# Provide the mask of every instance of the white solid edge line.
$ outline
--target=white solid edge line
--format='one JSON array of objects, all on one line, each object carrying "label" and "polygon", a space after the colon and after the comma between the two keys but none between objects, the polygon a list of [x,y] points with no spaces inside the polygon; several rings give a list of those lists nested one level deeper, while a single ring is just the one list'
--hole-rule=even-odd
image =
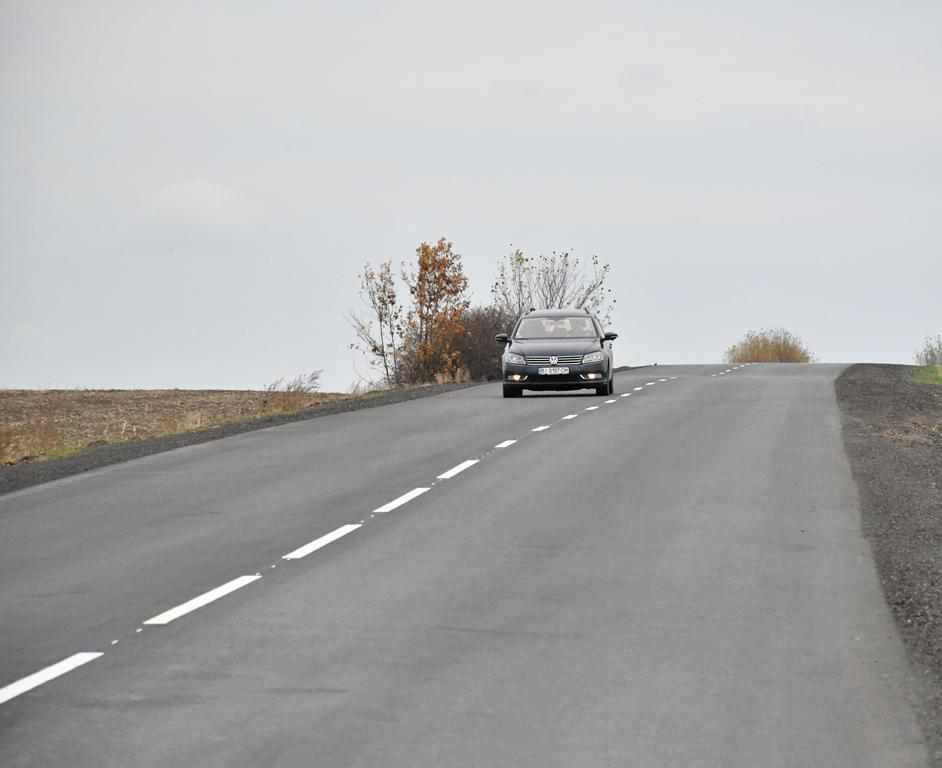
[{"label": "white solid edge line", "polygon": [[599,406],[590,406],[584,409],[587,411],[591,411],[598,410]]},{"label": "white solid edge line", "polygon": [[478,463],[480,461],[476,459],[470,459],[464,461],[441,474],[437,476],[437,479],[450,479],[462,472]]},{"label": "white solid edge line", "polygon": [[617,400],[615,399],[605,400],[606,405],[607,404],[611,404],[617,402]]},{"label": "white solid edge line", "polygon": [[542,425],[530,430],[533,432],[539,432],[547,430],[550,428],[550,425]]},{"label": "white solid edge line", "polygon": [[379,513],[386,513],[392,511],[414,499],[430,490],[428,487],[418,487],[374,510],[374,514]]},{"label": "white solid edge line", "polygon": [[511,439],[509,439],[497,444],[494,447],[500,449],[508,447],[516,443],[518,441]]},{"label": "white solid edge line", "polygon": [[318,538],[282,556],[283,560],[291,560],[300,559],[356,530],[362,526],[362,524],[346,524],[325,535]]},{"label": "white solid edge line", "polygon": [[144,625],[165,625],[181,617],[229,594],[261,578],[261,573],[243,575],[164,612],[143,622]]},{"label": "white solid edge line", "polygon": [[102,652],[79,652],[59,662],[23,678],[0,689],[0,705],[43,684],[52,680],[102,656]]}]

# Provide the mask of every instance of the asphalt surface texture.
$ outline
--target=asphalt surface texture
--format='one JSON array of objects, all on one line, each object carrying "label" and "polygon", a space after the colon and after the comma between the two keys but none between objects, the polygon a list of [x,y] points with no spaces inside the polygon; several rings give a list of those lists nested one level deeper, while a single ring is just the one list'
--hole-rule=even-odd
[{"label": "asphalt surface texture", "polygon": [[857,493],[843,445],[834,385],[840,366],[661,367],[618,374],[615,396],[541,394],[505,401],[494,383],[425,399],[261,430],[104,468],[0,496],[0,766],[500,766],[880,766],[926,766],[927,752],[911,703],[912,676],[862,529]]},{"label": "asphalt surface texture", "polygon": [[882,365],[852,365],[836,382],[837,398],[844,417],[844,437],[852,472],[858,483],[864,533],[872,545],[883,589],[908,651],[919,687],[915,705],[933,757],[932,765],[942,768],[942,386],[914,383],[912,366]]}]

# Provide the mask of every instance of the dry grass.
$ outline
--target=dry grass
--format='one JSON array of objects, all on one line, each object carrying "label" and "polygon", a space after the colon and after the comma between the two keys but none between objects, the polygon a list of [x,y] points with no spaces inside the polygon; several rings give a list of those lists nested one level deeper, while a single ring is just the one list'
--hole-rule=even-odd
[{"label": "dry grass", "polygon": [[273,415],[292,413],[327,402],[346,398],[350,395],[294,391],[160,390],[0,390],[0,464],[11,464],[26,460],[61,458],[91,445],[141,439],[202,429],[222,424]]},{"label": "dry grass", "polygon": [[779,362],[786,363],[807,363],[812,361],[812,355],[799,338],[782,328],[759,331],[749,331],[743,340],[729,348],[725,354],[726,361],[730,363],[754,362],[759,363]]}]

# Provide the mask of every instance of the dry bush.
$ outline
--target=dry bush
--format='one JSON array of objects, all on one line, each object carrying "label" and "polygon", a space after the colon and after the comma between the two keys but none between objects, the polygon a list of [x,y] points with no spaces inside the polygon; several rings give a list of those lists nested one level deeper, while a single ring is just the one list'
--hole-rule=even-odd
[{"label": "dry bush", "polygon": [[930,337],[926,338],[922,349],[916,353],[915,358],[916,365],[927,366],[942,366],[942,335],[937,335],[934,339]]},{"label": "dry bush", "polygon": [[460,321],[465,329],[464,334],[456,339],[456,348],[472,380],[478,381],[491,380],[499,380],[501,376],[501,356],[503,352],[503,347],[495,343],[495,334],[502,332],[508,332],[512,329],[513,319],[507,316],[502,310],[495,306],[473,307],[466,310]]},{"label": "dry bush", "polygon": [[265,403],[270,413],[293,413],[306,406],[310,395],[318,390],[320,386],[319,379],[322,371],[316,370],[306,374],[301,374],[290,380],[279,378],[265,387],[265,391],[268,396]]},{"label": "dry bush", "polygon": [[437,384],[456,384],[467,383],[471,381],[471,375],[466,367],[461,367],[451,371],[445,371],[439,372],[434,375],[434,382]]},{"label": "dry bush", "polygon": [[743,363],[747,362],[766,363],[770,362],[791,363],[807,363],[812,361],[812,355],[800,339],[783,328],[758,331],[749,331],[743,339],[729,348],[724,355],[727,363]]}]

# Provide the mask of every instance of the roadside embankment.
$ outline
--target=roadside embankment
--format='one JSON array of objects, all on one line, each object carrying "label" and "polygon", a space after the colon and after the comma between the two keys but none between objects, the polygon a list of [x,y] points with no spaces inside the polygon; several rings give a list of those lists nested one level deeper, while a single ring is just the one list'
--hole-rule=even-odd
[{"label": "roadside embankment", "polygon": [[907,366],[881,365],[853,365],[836,381],[835,388],[842,415],[845,446],[859,490],[864,532],[872,546],[886,598],[895,618],[920,684],[921,701],[915,702],[936,768],[942,767],[942,386],[932,383],[923,370]]}]

